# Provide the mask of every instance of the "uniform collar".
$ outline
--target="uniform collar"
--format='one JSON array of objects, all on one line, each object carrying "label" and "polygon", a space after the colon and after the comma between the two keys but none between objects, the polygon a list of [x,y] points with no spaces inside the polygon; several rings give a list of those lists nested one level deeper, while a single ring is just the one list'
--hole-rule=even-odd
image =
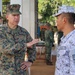
[{"label": "uniform collar", "polygon": [[65,36],[63,35],[61,39],[61,42],[65,43],[74,33],[75,35],[75,28],[74,30],[70,32],[70,33]]},{"label": "uniform collar", "polygon": [[12,29],[8,27],[8,24],[7,24],[3,27],[4,29],[7,33],[16,32],[19,28],[19,27],[18,25],[16,29]]}]

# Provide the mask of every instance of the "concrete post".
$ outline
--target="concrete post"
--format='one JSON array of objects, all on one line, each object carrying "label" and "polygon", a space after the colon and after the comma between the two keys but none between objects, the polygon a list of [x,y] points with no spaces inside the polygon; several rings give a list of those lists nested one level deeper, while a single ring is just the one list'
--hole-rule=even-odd
[{"label": "concrete post", "polygon": [[2,15],[2,0],[0,0],[0,11]]}]

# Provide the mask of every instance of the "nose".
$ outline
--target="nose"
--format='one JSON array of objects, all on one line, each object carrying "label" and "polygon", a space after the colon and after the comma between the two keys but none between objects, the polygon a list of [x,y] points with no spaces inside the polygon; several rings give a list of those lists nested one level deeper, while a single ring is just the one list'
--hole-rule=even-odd
[{"label": "nose", "polygon": [[17,21],[19,20],[19,16],[17,14],[15,17],[16,22]]}]

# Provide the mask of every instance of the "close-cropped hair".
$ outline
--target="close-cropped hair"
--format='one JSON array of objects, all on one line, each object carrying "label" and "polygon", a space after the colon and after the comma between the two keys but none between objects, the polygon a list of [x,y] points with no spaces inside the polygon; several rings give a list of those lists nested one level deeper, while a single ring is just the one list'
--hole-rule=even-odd
[{"label": "close-cropped hair", "polygon": [[66,17],[67,18],[69,23],[72,24],[74,24],[75,22],[75,14],[73,13],[63,13],[63,17]]}]

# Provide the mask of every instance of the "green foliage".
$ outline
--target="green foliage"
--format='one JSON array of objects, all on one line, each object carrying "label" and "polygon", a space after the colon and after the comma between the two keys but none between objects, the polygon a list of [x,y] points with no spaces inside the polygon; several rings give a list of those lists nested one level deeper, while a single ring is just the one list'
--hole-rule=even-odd
[{"label": "green foliage", "polygon": [[[38,0],[38,15],[39,15],[38,18],[40,22],[46,23],[46,22],[50,22],[52,25],[55,25],[55,20],[54,17],[52,17],[52,15],[57,12],[58,7],[63,4],[63,5],[71,5],[71,6],[75,6],[75,0]],[[39,17],[39,16],[41,16]]]},{"label": "green foliage", "polygon": [[9,2],[11,0],[2,0],[2,2]]},{"label": "green foliage", "polygon": [[3,21],[6,22],[6,17],[5,19],[6,11],[6,7],[9,3],[10,5],[10,0],[2,0],[2,6],[3,10],[2,11],[3,17]]},{"label": "green foliage", "polygon": [[6,8],[7,5],[10,4],[10,0],[2,0],[2,2],[3,12],[5,12]]},{"label": "green foliage", "polygon": [[73,6],[75,6],[75,0],[62,0],[62,4]]}]

